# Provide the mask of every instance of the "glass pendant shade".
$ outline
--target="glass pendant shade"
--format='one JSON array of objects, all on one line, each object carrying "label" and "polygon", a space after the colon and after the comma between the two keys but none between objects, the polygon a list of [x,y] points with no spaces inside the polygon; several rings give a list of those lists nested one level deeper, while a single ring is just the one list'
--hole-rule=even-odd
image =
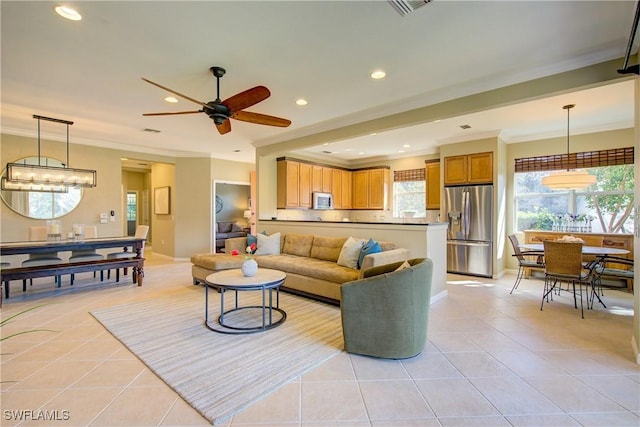
[{"label": "glass pendant shade", "polygon": [[96,187],[96,171],[90,170],[60,167],[24,164],[18,163],[8,163],[6,174],[8,181],[16,183],[55,185],[60,185],[76,187]]},{"label": "glass pendant shade", "polygon": [[580,170],[569,170],[556,172],[542,178],[542,184],[553,190],[559,190],[582,189],[587,187],[596,183],[596,176],[588,174],[587,172]]},{"label": "glass pendant shade", "polygon": [[68,186],[64,185],[56,184],[38,184],[32,183],[14,182],[8,181],[6,177],[2,177],[1,182],[1,189],[4,191],[32,191],[37,192],[60,193],[68,193]]}]

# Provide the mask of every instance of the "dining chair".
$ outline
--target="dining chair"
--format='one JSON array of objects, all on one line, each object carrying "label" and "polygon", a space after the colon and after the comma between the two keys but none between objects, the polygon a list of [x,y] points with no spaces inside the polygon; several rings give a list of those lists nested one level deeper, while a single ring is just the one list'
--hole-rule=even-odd
[{"label": "dining chair", "polygon": [[574,299],[574,306],[577,310],[577,298],[576,283],[580,294],[580,299],[581,317],[584,318],[582,290],[582,285],[592,286],[591,279],[591,271],[584,268],[582,260],[582,248],[583,244],[579,242],[560,242],[547,240],[543,242],[544,248],[545,272],[545,283],[541,306],[541,312],[546,298],[549,303],[549,298],[553,299],[552,293],[559,281],[566,281],[572,286]]},{"label": "dining chair", "polygon": [[[110,253],[107,255],[107,259],[117,259],[132,258],[136,256],[136,253],[131,251],[122,251],[120,252]],[[145,225],[138,225],[135,233],[135,237],[140,238],[146,239],[149,230],[149,226]],[[143,242],[142,248],[140,252],[140,256],[143,257],[144,253],[145,242]],[[120,281],[119,280],[119,269],[116,268],[116,282]],[[107,270],[107,279],[110,279],[111,270]],[[127,268],[124,268],[124,275],[128,274],[127,273]]]},{"label": "dining chair", "polygon": [[[101,260],[105,258],[102,254],[98,254],[95,249],[86,249],[84,250],[74,250],[69,258],[69,262],[72,263]],[[93,225],[84,225],[84,238],[90,239],[98,237],[97,226]],[[75,278],[75,274],[71,274],[71,285],[73,285]],[[100,280],[103,281],[104,277],[104,273],[101,269],[100,274]],[[96,271],[93,272],[94,277],[96,277]]]},{"label": "dining chair", "polygon": [[[513,255],[518,260],[519,268],[515,282],[510,292],[511,295],[520,283],[524,275],[525,268],[528,268],[544,270],[544,256],[543,252],[535,251],[521,251],[518,239],[515,234],[510,234],[508,236],[514,251]],[[536,260],[528,259],[529,256],[535,256]]]},{"label": "dining chair", "polygon": [[[22,262],[22,267],[32,267],[46,265],[60,264],[63,262],[61,258],[59,258],[57,252],[53,251],[53,252],[34,254],[30,254],[28,259]],[[47,226],[29,226],[29,241],[47,241]],[[56,275],[55,280],[59,288],[61,285],[61,275]],[[23,292],[26,292],[26,279],[23,279]],[[31,286],[33,283],[33,279],[29,279]]]},{"label": "dining chair", "polygon": [[634,261],[635,260],[611,255],[607,255],[599,258],[595,266],[593,279],[594,287],[591,302],[592,306],[595,298],[603,295],[603,287],[602,280],[607,278],[614,279],[623,280],[627,289],[633,290],[634,270]]}]

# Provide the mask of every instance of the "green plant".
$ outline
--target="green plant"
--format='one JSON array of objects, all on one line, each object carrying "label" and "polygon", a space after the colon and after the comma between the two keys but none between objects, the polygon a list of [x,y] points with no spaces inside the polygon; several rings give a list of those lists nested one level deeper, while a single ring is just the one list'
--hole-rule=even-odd
[{"label": "green plant", "polygon": [[[19,312],[0,321],[0,329],[11,322],[18,317],[26,313],[44,306],[48,305],[50,304],[42,304],[35,306],[31,307]],[[29,333],[38,332],[57,332],[49,329],[31,329],[27,330],[18,332],[5,336],[0,336],[0,341],[4,341],[13,337]]]}]

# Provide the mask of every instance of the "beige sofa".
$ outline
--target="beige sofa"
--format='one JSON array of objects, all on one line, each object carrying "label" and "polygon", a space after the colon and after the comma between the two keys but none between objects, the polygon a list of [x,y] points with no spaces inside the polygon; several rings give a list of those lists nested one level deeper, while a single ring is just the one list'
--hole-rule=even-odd
[{"label": "beige sofa", "polygon": [[[368,254],[364,256],[360,270],[337,264],[346,237],[329,237],[291,233],[281,235],[280,254],[254,256],[260,268],[268,268],[284,271],[287,275],[282,289],[290,292],[312,297],[336,304],[340,301],[342,284],[362,278],[362,272],[367,268],[407,260],[410,252],[389,242],[379,242],[382,252]],[[238,268],[244,259],[244,253],[247,246],[247,237],[226,239],[225,246],[226,254],[198,254],[191,257],[193,280],[193,284],[204,283],[206,276],[217,270]],[[230,255],[235,248],[241,254],[236,256]]]}]

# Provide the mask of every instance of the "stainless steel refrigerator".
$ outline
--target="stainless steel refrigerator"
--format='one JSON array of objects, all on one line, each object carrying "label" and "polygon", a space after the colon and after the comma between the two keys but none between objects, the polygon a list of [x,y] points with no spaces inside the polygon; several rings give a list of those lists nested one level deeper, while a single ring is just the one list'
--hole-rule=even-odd
[{"label": "stainless steel refrigerator", "polygon": [[487,277],[492,277],[493,244],[492,239],[493,213],[493,185],[470,185],[468,186],[445,187],[445,212],[448,223],[447,248],[447,272]]}]

